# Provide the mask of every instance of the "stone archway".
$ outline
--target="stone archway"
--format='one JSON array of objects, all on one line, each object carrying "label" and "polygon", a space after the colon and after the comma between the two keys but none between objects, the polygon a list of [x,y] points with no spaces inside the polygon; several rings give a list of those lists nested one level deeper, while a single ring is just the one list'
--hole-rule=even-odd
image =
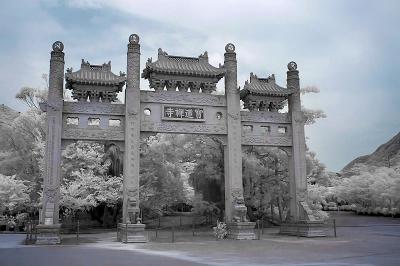
[{"label": "stone archway", "polygon": [[[247,221],[243,197],[241,151],[243,145],[277,146],[286,148],[289,154],[290,212],[288,221],[282,228],[282,233],[310,236],[317,234],[315,228],[320,225],[310,213],[307,202],[307,185],[305,171],[305,157],[304,116],[301,110],[299,76],[296,63],[290,61],[288,65],[286,89],[276,84],[274,74],[266,78],[260,78],[251,73],[250,78],[239,92],[237,81],[237,64],[235,47],[232,43],[226,44],[223,65],[216,67],[209,64],[207,52],[197,57],[186,57],[169,55],[161,49],[158,50],[158,59],[154,62],[149,58],[142,73],[142,77],[149,80],[150,86],[154,91],[140,90],[140,52],[139,35],[131,34],[127,48],[127,72],[116,75],[111,71],[111,62],[100,65],[93,65],[82,59],[81,69],[77,71],[68,68],[65,76],[66,88],[72,90],[72,96],[77,102],[63,101],[64,58],[64,45],[58,41],[54,43],[50,61],[49,90],[48,101],[40,106],[47,112],[46,170],[44,178],[43,209],[39,227],[38,243],[60,243],[59,232],[60,226],[58,218],[60,174],[60,151],[62,143],[79,140],[103,140],[115,142],[124,152],[123,220],[119,227],[124,242],[145,242],[144,227],[137,218],[139,210],[139,152],[141,135],[159,133],[179,133],[202,134],[214,136],[224,142],[225,202],[225,218],[230,229],[230,237],[236,239],[255,239],[254,224]],[[221,78],[225,79],[225,95],[212,94]],[[115,103],[117,93],[121,91],[126,82],[125,104]],[[290,110],[286,113],[278,113],[286,100]],[[244,101],[244,107],[249,111],[240,111],[240,100]]]}]

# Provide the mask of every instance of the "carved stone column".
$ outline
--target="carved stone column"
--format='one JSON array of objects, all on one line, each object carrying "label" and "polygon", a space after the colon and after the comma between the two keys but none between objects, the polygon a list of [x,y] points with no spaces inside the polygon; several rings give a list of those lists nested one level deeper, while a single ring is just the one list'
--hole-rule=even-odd
[{"label": "carved stone column", "polygon": [[292,150],[288,154],[289,164],[289,189],[290,197],[289,208],[289,213],[285,223],[281,227],[281,233],[286,234],[310,237],[317,236],[326,236],[322,229],[323,223],[314,217],[311,210],[308,205],[307,198],[308,198],[307,191],[306,162],[305,154],[306,150],[304,126],[306,119],[301,109],[299,74],[295,61],[288,64],[287,79],[287,88],[296,91],[289,96],[289,112],[292,122]]},{"label": "carved stone column", "polygon": [[230,43],[225,46],[226,53],[224,55],[224,66],[226,70],[225,77],[225,93],[227,104],[227,127],[228,131],[227,140],[227,145],[224,150],[225,176],[225,219],[229,228],[229,237],[236,239],[255,239],[254,228],[256,223],[248,222],[246,216],[246,207],[244,204],[243,192],[242,169],[241,129],[240,108],[240,97],[237,85],[237,63],[235,49],[234,45]]},{"label": "carved stone column", "polygon": [[43,192],[41,216],[40,223],[37,227],[38,233],[36,244],[56,244],[60,243],[60,230],[61,224],[59,224],[59,198],[61,151],[62,118],[63,96],[64,62],[64,55],[63,50],[64,46],[62,42],[58,41],[52,45],[53,50],[51,53],[49,77],[49,87],[47,103],[41,106],[43,110],[47,112],[46,124],[47,128],[46,133],[46,145],[45,168],[43,183]]},{"label": "carved stone column", "polygon": [[140,51],[139,36],[133,33],[129,38],[127,57],[127,77],[125,95],[125,140],[124,167],[123,171],[124,175],[123,186],[123,219],[122,224],[119,224],[120,240],[124,242],[147,242],[144,232],[145,225],[141,223],[140,219],[139,196],[139,175],[140,123]]}]

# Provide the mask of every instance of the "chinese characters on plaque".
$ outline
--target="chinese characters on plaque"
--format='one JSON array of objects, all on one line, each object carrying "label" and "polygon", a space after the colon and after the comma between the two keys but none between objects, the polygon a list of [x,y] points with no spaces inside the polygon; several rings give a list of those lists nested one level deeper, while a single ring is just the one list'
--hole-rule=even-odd
[{"label": "chinese characters on plaque", "polygon": [[168,105],[164,105],[163,108],[163,120],[187,121],[204,121],[204,110],[203,108],[195,107],[173,106]]}]

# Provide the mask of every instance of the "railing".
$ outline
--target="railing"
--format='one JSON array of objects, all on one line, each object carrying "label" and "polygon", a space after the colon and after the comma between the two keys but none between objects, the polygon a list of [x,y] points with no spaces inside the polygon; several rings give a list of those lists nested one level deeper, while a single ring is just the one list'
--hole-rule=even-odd
[{"label": "railing", "polygon": [[28,244],[33,244],[36,242],[37,238],[37,230],[36,226],[38,225],[39,221],[37,220],[29,220],[26,224],[25,226],[26,234],[25,244],[30,245]]}]

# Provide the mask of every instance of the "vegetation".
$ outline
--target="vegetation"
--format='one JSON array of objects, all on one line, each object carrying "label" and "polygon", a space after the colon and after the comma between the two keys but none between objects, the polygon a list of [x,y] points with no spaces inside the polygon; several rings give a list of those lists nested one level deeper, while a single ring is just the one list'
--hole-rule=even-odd
[{"label": "vegetation", "polygon": [[[224,150],[222,144],[214,137],[158,134],[141,140],[140,203],[144,216],[148,218],[159,216],[176,210],[179,204],[191,206],[193,212],[199,215],[215,215],[223,219],[224,201]],[[1,130],[0,169],[0,197],[1,205],[0,214],[10,214],[25,217],[20,213],[39,209],[41,203],[42,183],[44,159],[45,114],[39,109],[39,102],[44,100],[45,91],[29,88],[24,88],[15,96],[29,107],[28,111],[16,116],[13,120],[2,124]],[[87,213],[104,225],[116,222],[121,215],[121,206],[123,157],[117,146],[79,141],[66,147],[62,154],[62,166],[61,205],[64,216],[69,216],[79,212]],[[391,150],[390,167],[357,163],[347,167],[342,175],[327,172],[325,166],[317,160],[315,152],[307,151],[306,155],[309,198],[309,203],[316,215],[323,219],[327,217],[325,213],[318,211],[331,202],[335,202],[347,209],[369,214],[398,215],[400,208],[400,170],[399,156]],[[288,163],[286,153],[281,149],[264,147],[243,147],[242,155],[244,196],[249,218],[254,221],[266,217],[279,222],[284,220],[288,205]],[[307,125],[326,115],[320,110],[303,109],[307,117]],[[305,93],[319,91],[314,86],[301,90]]]}]

